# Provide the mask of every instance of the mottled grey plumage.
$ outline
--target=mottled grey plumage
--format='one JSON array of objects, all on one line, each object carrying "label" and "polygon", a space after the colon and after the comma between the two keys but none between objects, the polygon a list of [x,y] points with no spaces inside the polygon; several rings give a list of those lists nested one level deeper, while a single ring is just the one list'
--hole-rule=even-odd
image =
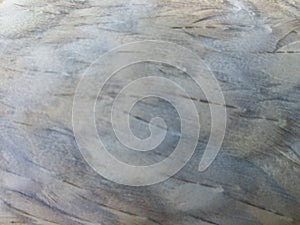
[{"label": "mottled grey plumage", "polygon": [[[238,225],[300,225],[300,103],[300,5],[298,0],[259,1],[255,0],[218,0],[184,1],[132,0],[128,1],[116,0],[50,0],[46,1],[32,0],[5,0],[0,3],[0,208],[0,224],[63,224],[194,225],[203,224]],[[210,131],[210,115],[205,97],[183,73],[171,67],[150,64],[139,68],[142,73],[156,73],[165,76],[177,76],[183,85],[190,87],[190,93],[200,112],[202,129],[195,155],[183,170],[165,182],[147,187],[131,187],[119,185],[105,179],[92,170],[83,159],[77,147],[72,130],[72,103],[75,89],[83,72],[97,57],[115,47],[128,42],[152,39],[171,41],[191,49],[205,61],[220,83],[226,100],[228,117],[226,135],[221,152],[206,172],[198,173],[197,167]],[[143,121],[148,119],[147,110],[156,110],[159,106],[163,112],[172,113],[172,109],[152,98],[142,104],[138,104],[131,115],[137,127],[146,127]],[[169,153],[162,150],[159,154],[155,153],[143,163],[153,163]],[[173,145],[178,137],[170,132],[166,144]],[[116,82],[108,92],[112,97],[120,87]],[[99,113],[97,119],[104,119]],[[99,104],[98,113],[103,108]],[[146,135],[141,128],[141,135]]]}]

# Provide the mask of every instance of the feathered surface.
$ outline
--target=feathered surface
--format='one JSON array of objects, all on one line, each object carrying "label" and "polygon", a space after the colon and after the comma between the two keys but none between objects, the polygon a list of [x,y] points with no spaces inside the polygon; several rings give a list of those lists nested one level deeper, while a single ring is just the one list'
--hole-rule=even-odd
[{"label": "feathered surface", "polygon": [[[0,1],[0,224],[45,224],[170,225],[206,225],[210,224],[231,225],[300,225],[300,14],[300,2],[296,0],[147,0],[4,0]],[[202,124],[199,142],[194,157],[181,171],[167,181],[147,187],[134,187],[119,185],[105,179],[90,168],[79,152],[72,129],[72,106],[75,89],[83,73],[96,58],[119,45],[135,41],[156,39],[173,42],[188,48],[201,57],[219,81],[226,101],[227,119],[227,129],[222,149],[213,163],[205,172],[198,172],[197,167],[210,131],[210,117],[208,105],[204,95],[198,92],[184,73],[165,65],[136,66],[135,71],[160,74],[166,77],[176,75],[182,84],[190,87],[190,96],[200,111]],[[154,99],[149,99],[134,109],[131,116],[141,133],[145,130],[145,122],[148,118],[147,110],[171,113],[172,109],[165,107]],[[160,160],[170,153],[162,151],[159,155],[156,151],[141,163],[152,163]],[[117,81],[107,92],[106,98],[115,97],[115,91],[122,88]],[[165,144],[171,146],[179,140],[175,132],[171,132]],[[103,104],[96,107],[98,121],[107,119],[102,116]],[[128,154],[123,160],[140,160]]]}]

